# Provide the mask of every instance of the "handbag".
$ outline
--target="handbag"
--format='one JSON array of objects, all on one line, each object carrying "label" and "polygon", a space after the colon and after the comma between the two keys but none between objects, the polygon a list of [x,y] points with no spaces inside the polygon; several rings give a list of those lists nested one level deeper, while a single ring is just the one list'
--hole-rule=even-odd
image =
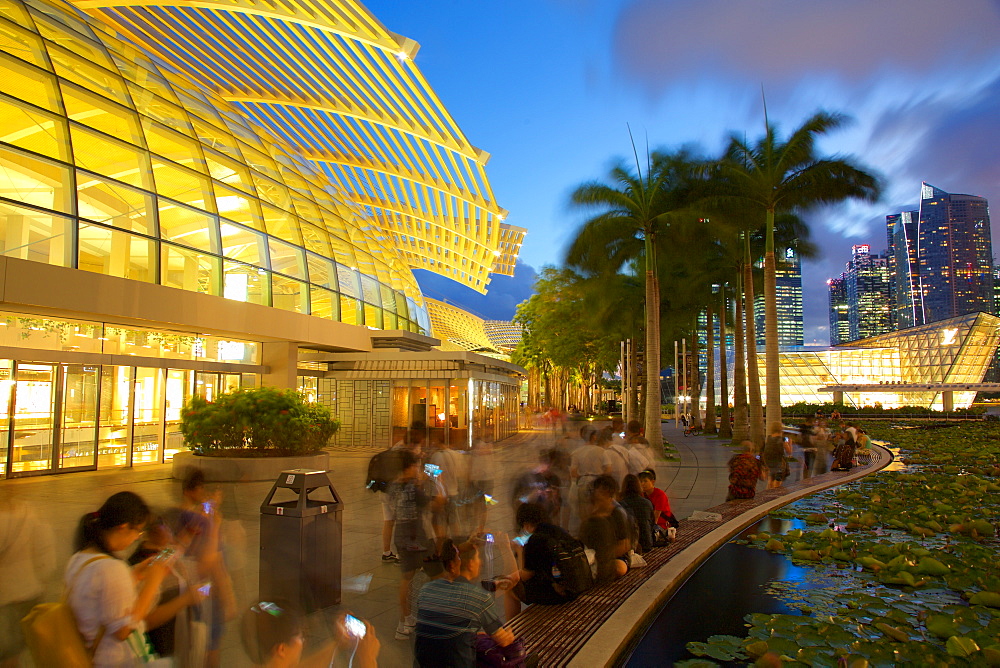
[{"label": "handbag", "polygon": [[476,636],[475,644],[477,668],[526,668],[528,664],[528,656],[522,641],[519,637],[505,647],[500,647],[491,636],[482,634]]},{"label": "handbag", "polygon": [[93,562],[109,557],[104,554],[88,560],[77,570],[59,602],[36,605],[21,621],[22,630],[35,665],[39,668],[90,668],[93,664],[93,656],[105,633],[103,626],[99,629],[92,646],[88,647],[77,625],[76,620],[69,602],[69,595],[76,580],[84,569]]}]

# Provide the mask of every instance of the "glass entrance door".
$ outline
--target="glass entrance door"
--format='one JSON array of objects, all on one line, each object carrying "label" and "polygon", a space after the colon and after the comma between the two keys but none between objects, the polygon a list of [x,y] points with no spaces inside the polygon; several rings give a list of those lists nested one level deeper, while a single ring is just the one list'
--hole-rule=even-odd
[{"label": "glass entrance door", "polygon": [[96,468],[96,457],[97,415],[99,384],[99,366],[94,366],[70,364],[62,366],[62,382],[60,427],[58,446],[59,447],[59,470],[89,468]]},{"label": "glass entrance door", "polygon": [[16,363],[14,373],[13,415],[8,466],[8,475],[51,472],[54,467],[54,418],[56,403],[56,385],[57,366],[48,364]]}]

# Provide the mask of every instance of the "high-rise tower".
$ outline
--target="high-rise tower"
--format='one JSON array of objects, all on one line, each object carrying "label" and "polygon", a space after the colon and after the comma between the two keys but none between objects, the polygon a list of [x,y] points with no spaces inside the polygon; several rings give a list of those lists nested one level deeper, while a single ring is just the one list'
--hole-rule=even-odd
[{"label": "high-rise tower", "polygon": [[[776,300],[778,316],[778,333],[779,347],[784,348],[803,345],[804,340],[801,267],[798,252],[793,248],[788,248],[776,255]],[[754,302],[757,346],[765,346],[764,305],[763,293],[757,293]]]},{"label": "high-rise tower", "polygon": [[948,193],[924,182],[921,189],[921,201],[916,223],[911,212],[886,217],[891,259],[890,271],[894,274],[893,291],[897,327],[903,328],[979,311],[992,313],[994,284],[988,203],[985,198],[969,195]]},{"label": "high-rise tower", "polygon": [[850,312],[846,287],[846,274],[841,274],[841,276],[827,281],[829,288],[829,304],[830,308],[829,321],[829,327],[830,345],[836,345],[850,341]]},{"label": "high-rise tower", "polygon": [[847,266],[845,286],[849,308],[849,340],[852,341],[879,335],[895,329],[890,317],[889,285],[890,281],[887,258],[871,253],[869,244],[852,246],[852,258]]}]

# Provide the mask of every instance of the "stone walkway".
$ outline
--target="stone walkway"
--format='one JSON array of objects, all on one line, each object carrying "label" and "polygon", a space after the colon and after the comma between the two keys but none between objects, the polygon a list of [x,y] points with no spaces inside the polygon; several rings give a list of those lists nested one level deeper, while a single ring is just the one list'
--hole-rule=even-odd
[{"label": "stone walkway", "polygon": [[[381,511],[377,497],[364,488],[364,478],[371,452],[331,449],[331,479],[345,504],[343,550],[343,608],[372,621],[382,643],[381,666],[409,666],[412,662],[411,642],[393,640],[398,614],[397,596],[399,568],[380,561]],[[0,481],[0,494],[12,494],[29,502],[55,533],[57,573],[52,576],[46,596],[51,600],[59,598],[61,572],[71,552],[72,535],[82,514],[96,509],[111,493],[127,489],[138,493],[156,510],[175,504],[180,494],[180,484],[170,478],[170,465],[151,466]],[[721,503],[725,499],[727,480],[726,464],[733,451],[712,437],[685,437],[670,424],[664,424],[664,436],[678,448],[679,461],[658,464],[658,486],[668,489],[674,513],[680,518]],[[259,538],[259,505],[272,484],[268,482],[220,483],[227,557],[241,607],[253,603],[257,595]],[[496,497],[502,502],[491,510],[487,530],[509,530],[514,525],[508,503],[511,479],[536,461],[538,451],[552,442],[548,433],[527,430],[499,444],[498,469],[508,474]],[[239,644],[237,628],[231,623],[223,640],[223,666],[250,666]],[[327,636],[327,622],[322,612],[311,617],[310,642]]]}]

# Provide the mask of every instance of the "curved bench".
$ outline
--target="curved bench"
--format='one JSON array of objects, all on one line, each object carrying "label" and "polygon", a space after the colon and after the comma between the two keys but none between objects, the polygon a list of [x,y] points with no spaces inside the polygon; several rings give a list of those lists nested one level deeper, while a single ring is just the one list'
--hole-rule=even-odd
[{"label": "curved bench", "polygon": [[874,445],[867,461],[847,472],[830,472],[775,489],[763,490],[753,499],[730,501],[706,510],[722,515],[722,522],[681,520],[676,540],[667,546],[654,549],[643,555],[648,564],[645,568],[635,569],[619,580],[589,590],[572,602],[554,606],[531,605],[507,625],[523,640],[528,650],[539,656],[539,667],[582,666],[588,668],[621,664],[631,652],[642,631],[689,575],[719,547],[741,531],[773,510],[809,494],[854,480],[884,468],[892,459],[891,452]]}]

